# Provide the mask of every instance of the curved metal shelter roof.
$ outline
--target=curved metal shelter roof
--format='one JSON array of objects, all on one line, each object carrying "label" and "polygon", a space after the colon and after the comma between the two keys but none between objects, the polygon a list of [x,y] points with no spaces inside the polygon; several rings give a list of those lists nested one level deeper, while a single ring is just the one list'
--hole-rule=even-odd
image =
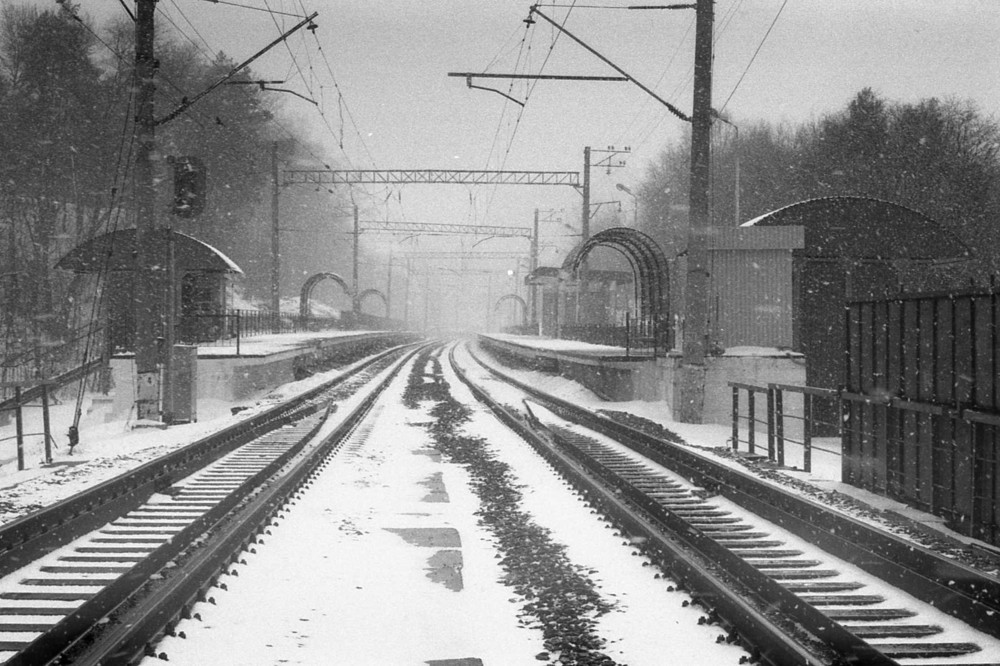
[{"label": "curved metal shelter roof", "polygon": [[896,203],[865,197],[839,196],[813,199],[795,203],[765,214],[744,223],[741,227],[801,225],[804,229],[805,256],[817,258],[844,258],[888,261],[901,259],[918,260],[950,260],[971,258],[971,249],[948,229],[924,214]]},{"label": "curved metal shelter roof", "polygon": [[596,247],[603,246],[612,248],[624,255],[629,262],[636,280],[637,299],[642,314],[657,316],[667,313],[669,298],[668,265],[662,251],[652,238],[634,229],[622,227],[616,227],[599,232],[574,248],[568,255],[562,265],[562,270],[575,272],[589,253]]},{"label": "curved metal shelter roof", "polygon": [[[77,246],[56,263],[56,268],[82,273],[95,273],[103,271],[133,271],[135,267],[135,257],[137,253],[135,229],[125,229],[98,236]],[[237,264],[216,248],[188,235],[172,231],[176,269],[180,272],[196,272],[244,273]],[[168,230],[159,230],[166,235]]]}]

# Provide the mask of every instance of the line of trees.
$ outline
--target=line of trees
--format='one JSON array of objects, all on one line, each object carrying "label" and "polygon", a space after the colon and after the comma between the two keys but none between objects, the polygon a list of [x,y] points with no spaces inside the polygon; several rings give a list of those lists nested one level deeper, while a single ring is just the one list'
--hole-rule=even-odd
[{"label": "line of trees", "polygon": [[[74,312],[88,297],[82,280],[53,270],[53,264],[71,248],[102,233],[136,226],[131,204],[135,89],[133,84],[134,24],[124,17],[98,29],[68,1],[53,10],[7,3],[0,8],[0,148],[0,337],[15,348],[62,336],[73,324]],[[249,290],[266,294],[270,243],[271,145],[279,143],[279,159],[290,160],[309,147],[273,122],[279,100],[253,85],[224,85],[186,112],[157,128],[158,152],[154,167],[159,186],[158,214],[170,214],[170,174],[167,156],[198,155],[207,165],[210,193],[203,215],[192,219],[172,218],[169,225],[219,248],[245,269]],[[230,71],[236,63],[222,52],[207,60],[194,46],[158,29],[156,117],[162,117]],[[250,81],[257,77],[247,69],[236,80]]]},{"label": "line of trees", "polygon": [[[863,89],[841,110],[796,127],[765,122],[735,128],[725,122],[716,121],[712,173],[712,225],[733,226],[780,207],[808,199],[832,196],[864,196],[895,202],[925,214],[948,228],[978,253],[983,277],[1000,272],[1000,128],[996,120],[985,116],[970,102],[931,98],[912,103],[897,103],[886,100],[870,89]],[[687,138],[665,148],[658,162],[650,168],[640,188],[641,229],[662,242],[669,256],[682,251],[686,243],[690,143]],[[735,177],[737,149],[740,169],[739,220],[736,215]]]}]

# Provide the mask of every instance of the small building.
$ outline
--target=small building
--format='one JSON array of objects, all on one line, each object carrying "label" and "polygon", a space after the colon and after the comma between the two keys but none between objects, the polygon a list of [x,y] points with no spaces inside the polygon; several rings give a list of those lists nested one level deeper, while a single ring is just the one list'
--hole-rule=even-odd
[{"label": "small building", "polygon": [[[882,297],[907,291],[944,288],[957,262],[969,262],[972,253],[954,234],[927,216],[901,205],[871,198],[842,196],[808,200],[781,208],[744,223],[740,230],[786,228],[801,230],[801,247],[791,249],[791,262],[782,262],[783,270],[792,269],[773,288],[791,296],[791,349],[806,355],[806,381],[809,386],[836,389],[845,385],[844,353],[846,342],[845,309],[849,301]],[[764,293],[756,296],[759,306],[769,307],[770,294]],[[787,329],[774,339],[776,343],[787,339]],[[736,285],[728,284],[725,288],[736,289]],[[937,271],[944,264],[947,270]]]},{"label": "small building", "polygon": [[[727,228],[715,230],[708,240],[708,269],[711,277],[710,304],[710,342],[713,348],[754,347],[793,348],[794,313],[792,279],[795,253],[804,249],[804,235],[802,226],[792,227],[777,227]],[[680,270],[677,276],[679,283],[683,284],[685,270]],[[683,311],[683,306],[679,303],[676,311]]]},{"label": "small building", "polygon": [[[242,274],[242,270],[230,259],[217,249],[190,236],[175,231],[161,230],[169,234],[175,260],[174,272],[178,288],[175,293],[177,318],[176,341],[186,343],[204,342],[227,337],[227,287],[230,274]],[[110,351],[133,351],[134,325],[134,272],[137,253],[135,228],[104,234],[79,245],[58,261],[55,267],[83,274],[106,274],[105,307]]]}]

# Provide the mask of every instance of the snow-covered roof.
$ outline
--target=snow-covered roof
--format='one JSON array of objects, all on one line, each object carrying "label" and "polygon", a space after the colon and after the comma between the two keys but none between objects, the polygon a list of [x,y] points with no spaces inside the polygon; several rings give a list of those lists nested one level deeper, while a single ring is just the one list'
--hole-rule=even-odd
[{"label": "snow-covered roof", "polygon": [[926,215],[900,204],[868,197],[852,196],[837,196],[811,199],[794,203],[757,217],[740,226],[750,227],[801,225],[805,230],[805,252],[807,256],[887,260],[906,259],[924,259],[939,260],[971,257],[971,250],[951,230]]},{"label": "snow-covered roof", "polygon": [[[104,234],[78,245],[57,262],[55,267],[79,273],[94,273],[104,271],[134,271],[134,256],[136,252],[136,229],[125,229]],[[174,231],[172,233],[177,270],[234,273],[244,273],[237,264],[216,248],[191,236]]]}]

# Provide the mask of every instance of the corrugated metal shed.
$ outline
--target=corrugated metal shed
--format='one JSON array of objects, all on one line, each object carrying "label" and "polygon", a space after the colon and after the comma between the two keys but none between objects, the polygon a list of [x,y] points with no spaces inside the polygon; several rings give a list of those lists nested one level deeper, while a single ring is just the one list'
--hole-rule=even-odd
[{"label": "corrugated metal shed", "polygon": [[849,299],[876,298],[901,291],[905,286],[901,279],[900,268],[934,262],[963,261],[972,257],[970,249],[949,230],[925,215],[899,204],[865,197],[842,196],[802,201],[768,213],[742,225],[742,229],[785,228],[803,230],[804,247],[794,252],[791,275],[794,321],[792,348],[807,355],[806,380],[810,386],[836,389],[845,384],[845,306]]},{"label": "corrugated metal shed", "polygon": [[802,226],[763,228],[729,228],[717,230],[709,239],[709,270],[711,275],[713,340],[724,348],[740,346],[789,347],[793,346],[793,287],[792,283],[793,251],[804,247],[804,232]]}]

